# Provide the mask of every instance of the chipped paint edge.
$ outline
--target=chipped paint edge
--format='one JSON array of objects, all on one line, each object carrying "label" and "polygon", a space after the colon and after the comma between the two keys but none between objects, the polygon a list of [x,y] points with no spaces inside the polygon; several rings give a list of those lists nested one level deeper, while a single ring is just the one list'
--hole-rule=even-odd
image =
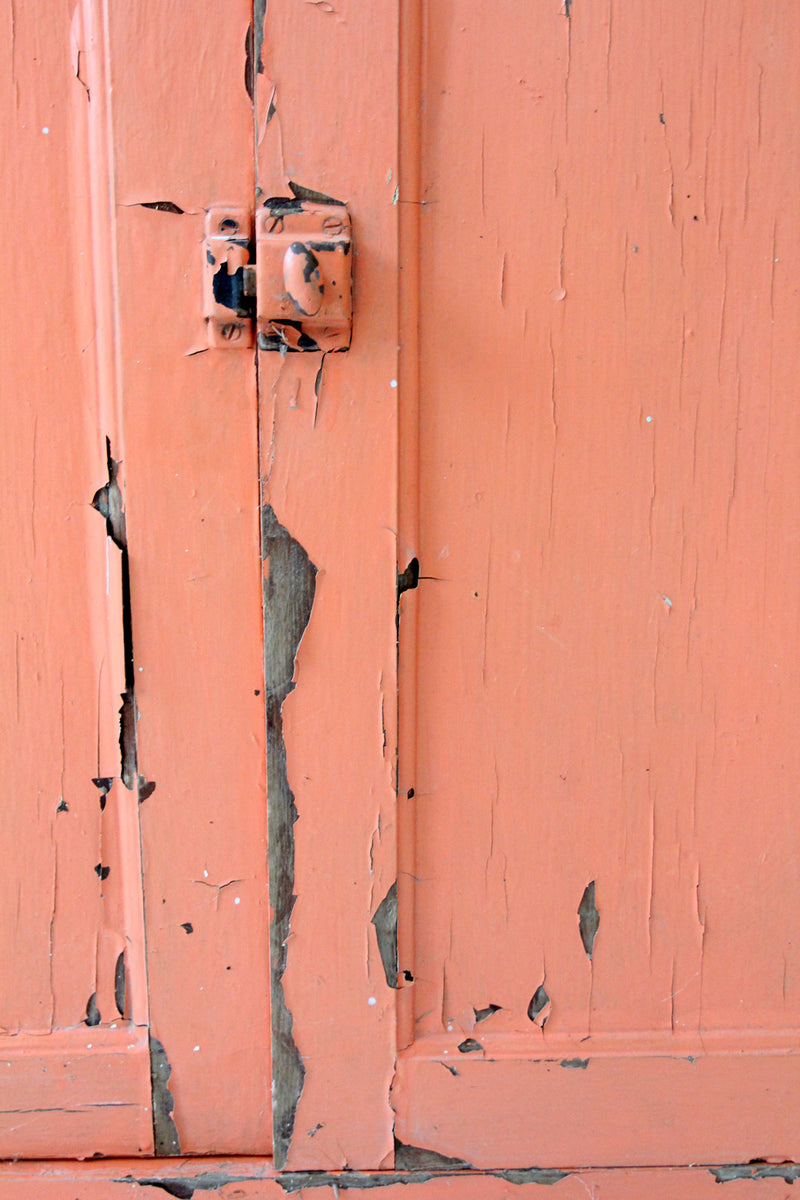
[{"label": "chipped paint edge", "polygon": [[272,1092],[274,1153],[277,1167],[285,1165],[294,1129],[295,1116],[305,1077],[305,1069],[293,1036],[293,1017],[287,1005],[283,983],[291,918],[296,898],[294,891],[295,845],[293,827],[298,815],[294,795],[288,781],[282,710],[284,702],[293,689],[296,654],[310,618],[315,596],[317,569],[302,546],[280,524],[270,504],[264,504],[261,512],[262,558],[265,565],[263,592],[265,701],[266,705],[267,787],[270,924],[271,1016],[273,1076]]}]

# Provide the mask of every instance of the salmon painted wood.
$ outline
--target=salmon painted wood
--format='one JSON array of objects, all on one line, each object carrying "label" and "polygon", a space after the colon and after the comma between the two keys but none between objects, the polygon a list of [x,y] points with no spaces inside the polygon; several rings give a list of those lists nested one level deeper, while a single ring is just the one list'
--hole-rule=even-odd
[{"label": "salmon painted wood", "polygon": [[250,203],[253,188],[252,107],[243,76],[251,13],[245,3],[231,3],[210,44],[213,4],[3,3],[3,197],[15,215],[6,255],[15,316],[5,322],[2,343],[4,582],[2,596],[3,849],[0,913],[7,955],[0,988],[0,1155],[18,1157],[186,1152],[268,1152],[270,1143],[265,784],[255,389],[253,360],[200,352],[205,346],[199,253],[205,208],[215,201]]},{"label": "salmon painted wood", "polygon": [[[2,340],[4,586],[2,594],[3,847],[0,912],[10,966],[0,981],[0,1158],[4,1197],[215,1196],[247,1198],[371,1189],[434,1198],[786,1196],[797,1178],[800,1033],[797,614],[800,609],[796,348],[799,13],[786,1],[731,0],[724,8],[661,0],[631,11],[614,1],[234,0],[230,3],[2,0],[5,24],[1,175],[17,224],[8,240],[14,303]],[[208,335],[208,211],[226,210],[287,237],[304,206],[348,208],[353,321],[347,352],[311,349],[303,321],[274,328],[270,296],[250,297],[255,336]],[[326,306],[323,258],[291,241],[280,302],[312,318]],[[260,247],[233,229],[242,263]],[[220,295],[240,288],[233,256]]]},{"label": "salmon painted wood", "polygon": [[[266,10],[258,178],[268,195],[297,183],[351,204],[356,252],[355,328],[349,357],[261,359],[262,485],[278,520],[316,564],[316,589],[282,729],[290,782],[294,906],[278,964],[285,1045],[276,1048],[277,1160],[296,1170],[437,1162],[466,1170],[795,1160],[800,1152],[793,1099],[799,1081],[797,719],[800,679],[794,652],[800,583],[795,358],[798,140],[785,105],[797,92],[798,15],[793,6],[653,4],[635,12],[611,3],[406,3],[395,17],[381,6],[276,3]],[[386,695],[392,657],[384,537],[397,527],[399,593],[399,774],[396,816],[386,808]],[[381,361],[384,309],[393,295],[375,286],[398,245],[399,369]],[[399,61],[398,177],[378,73]],[[399,505],[394,516],[392,456],[375,432],[398,395]],[[377,241],[382,186],[399,218],[398,243]],[[352,81],[370,93],[369,118],[361,117]],[[313,103],[323,93],[337,118],[320,122]]]},{"label": "salmon painted wood", "polygon": [[[157,1200],[164,1194],[186,1200],[283,1200],[294,1195],[300,1200],[335,1200],[343,1195],[356,1199],[367,1189],[379,1200],[587,1200],[677,1200],[785,1200],[798,1177],[797,1167],[789,1164],[703,1169],[674,1168],[559,1171],[532,1168],[526,1171],[499,1170],[494,1172],[419,1169],[411,1172],[276,1172],[269,1159],[240,1157],[230,1160],[202,1158],[165,1161],[124,1159],[80,1165],[80,1200]],[[32,1195],[47,1200],[75,1200],[76,1170],[74,1163],[56,1161],[45,1164],[0,1164],[0,1185],[7,1200],[28,1200]]]},{"label": "salmon painted wood", "polygon": [[501,21],[495,4],[424,5],[415,33],[419,50],[419,147],[414,200],[419,257],[418,390],[412,401],[420,436],[416,472],[403,460],[400,510],[413,487],[416,524],[401,535],[402,558],[419,558],[420,586],[402,598],[400,690],[414,693],[400,753],[400,1031],[392,1098],[397,1139],[477,1166],[669,1164],[798,1159],[800,1148],[793,1098],[800,1080],[800,873],[797,617],[800,606],[797,385],[798,135],[786,112],[798,95],[800,16],[795,5],[654,3],[635,10],[613,3],[507,4]]}]

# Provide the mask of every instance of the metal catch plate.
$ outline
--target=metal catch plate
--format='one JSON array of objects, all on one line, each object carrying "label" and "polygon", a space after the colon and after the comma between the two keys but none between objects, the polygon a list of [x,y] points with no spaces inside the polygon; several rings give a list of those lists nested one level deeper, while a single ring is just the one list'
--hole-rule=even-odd
[{"label": "metal catch plate", "polygon": [[350,218],[345,206],[280,198],[268,200],[256,215],[256,289],[258,346],[262,349],[329,352],[345,350],[350,346],[352,319],[352,243]]},{"label": "metal catch plate", "polygon": [[253,304],[251,279],[252,217],[247,209],[227,207],[216,207],[209,210],[206,217],[205,234],[204,306],[210,347],[226,347],[247,348],[253,346],[253,329],[252,322]]}]

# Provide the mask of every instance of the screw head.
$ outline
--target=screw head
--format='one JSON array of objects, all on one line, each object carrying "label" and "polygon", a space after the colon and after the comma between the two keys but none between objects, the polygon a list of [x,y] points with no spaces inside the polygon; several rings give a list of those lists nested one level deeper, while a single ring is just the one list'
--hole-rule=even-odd
[{"label": "screw head", "polygon": [[242,325],[234,323],[226,323],[220,327],[219,331],[222,338],[227,341],[236,341],[240,339],[242,335]]}]

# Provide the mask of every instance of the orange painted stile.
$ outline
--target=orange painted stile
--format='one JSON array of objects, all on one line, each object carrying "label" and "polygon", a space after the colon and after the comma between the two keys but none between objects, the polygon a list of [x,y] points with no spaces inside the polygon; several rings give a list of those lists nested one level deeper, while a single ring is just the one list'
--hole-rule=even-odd
[{"label": "orange painted stile", "polygon": [[[294,835],[294,904],[282,984],[297,1052],[306,1066],[301,1092],[276,1088],[276,1157],[290,1169],[316,1164],[373,1167],[391,1164],[393,1148],[389,1099],[394,1057],[394,996],[386,981],[371,919],[396,878],[394,809],[396,701],[395,575],[396,571],[397,281],[397,0],[339,6],[336,13],[292,0],[269,0],[256,89],[258,184],[265,197],[292,196],[292,184],[347,202],[353,220],[355,311],[352,348],[344,355],[259,353],[262,498],[317,568],[314,604],[295,661],[296,688],[283,706],[283,728],[289,779],[298,815]],[[280,1083],[284,1057],[278,1045],[274,1065]],[[331,1121],[331,1106],[347,1119]]]},{"label": "orange painted stile", "polygon": [[112,76],[113,174],[116,198],[117,296],[136,695],[139,770],[156,789],[140,807],[151,1031],[165,1049],[174,1108],[173,1146],[186,1153],[268,1153],[270,1142],[264,722],[255,383],[252,355],[208,352],[202,305],[202,241],[206,208],[215,203],[249,204],[253,192],[252,109],[243,69],[252,12],[242,0],[220,6],[138,1],[134,4],[108,3],[106,52]]},{"label": "orange painted stile", "polygon": [[[795,3],[583,0],[229,0],[4,1],[0,176],[7,214],[6,319],[0,327],[0,524],[5,568],[0,596],[3,870],[0,874],[0,1195],[3,1200],[112,1200],[161,1193],[255,1200],[370,1189],[386,1200],[675,1200],[785,1200],[800,1177],[800,940],[800,762],[798,377],[800,14]],[[354,273],[348,351],[310,349],[306,324],[290,320],[293,287],[324,313],[327,263]]]}]

